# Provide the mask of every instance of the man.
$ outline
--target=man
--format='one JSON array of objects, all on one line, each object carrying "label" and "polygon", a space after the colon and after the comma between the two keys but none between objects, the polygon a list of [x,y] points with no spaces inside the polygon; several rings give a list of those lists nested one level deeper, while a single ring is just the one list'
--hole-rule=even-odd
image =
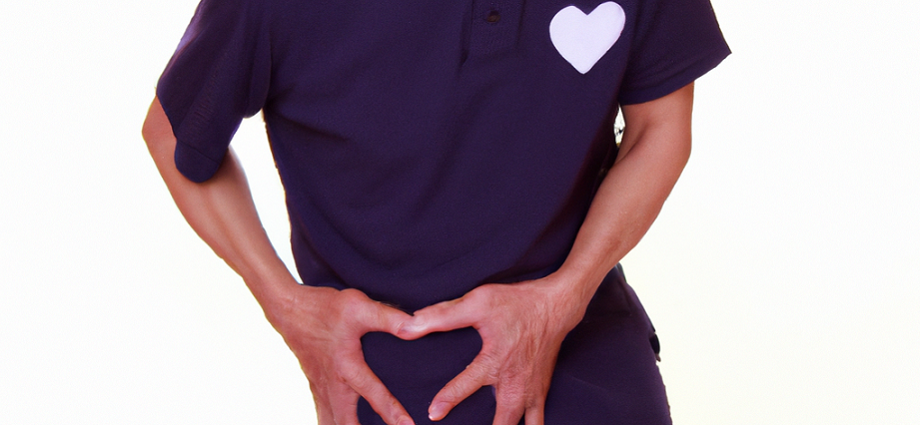
[{"label": "man", "polygon": [[[655,365],[651,326],[617,264],[649,228],[689,157],[693,81],[729,54],[707,2],[696,0],[540,2],[311,2],[236,0],[204,0],[159,84],[144,127],[144,138],[163,178],[192,228],[241,276],[298,359],[311,384],[321,425],[446,423],[511,425],[515,424],[670,423],[664,391]],[[259,222],[242,169],[228,144],[241,119],[262,110],[291,215],[293,248],[302,286],[279,260]],[[612,125],[619,104],[627,126],[620,147],[615,146]]]}]

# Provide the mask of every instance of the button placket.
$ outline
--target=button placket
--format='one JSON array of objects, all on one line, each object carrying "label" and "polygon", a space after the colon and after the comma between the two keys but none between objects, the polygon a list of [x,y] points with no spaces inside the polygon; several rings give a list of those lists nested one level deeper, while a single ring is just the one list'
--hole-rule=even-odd
[{"label": "button placket", "polygon": [[471,26],[470,45],[470,54],[474,56],[491,54],[513,48],[516,44],[519,31],[520,19],[523,7],[521,0],[473,0],[473,21]]}]

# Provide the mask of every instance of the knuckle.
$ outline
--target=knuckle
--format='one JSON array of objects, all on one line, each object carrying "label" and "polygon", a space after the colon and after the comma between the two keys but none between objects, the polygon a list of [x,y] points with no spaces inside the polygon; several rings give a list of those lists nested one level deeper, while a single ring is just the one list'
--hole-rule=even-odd
[{"label": "knuckle", "polygon": [[340,292],[342,306],[343,310],[347,311],[351,309],[362,307],[364,301],[362,296],[358,290],[352,289],[345,289]]},{"label": "knuckle", "polygon": [[446,388],[442,394],[441,399],[446,402],[453,404],[459,402],[464,398],[465,394],[464,388],[459,384],[452,385]]},{"label": "knuckle", "polygon": [[412,313],[412,319],[418,322],[423,323],[427,323],[433,315],[435,306],[430,306],[417,311]]},{"label": "knuckle", "polygon": [[485,287],[480,287],[480,290],[474,290],[464,295],[460,300],[463,301],[470,302],[474,304],[485,305],[489,305],[491,302],[493,297],[489,295]]},{"label": "knuckle", "polygon": [[361,322],[365,317],[368,311],[368,299],[359,291],[352,289],[347,289],[342,291],[342,297],[340,307],[340,311],[341,317],[344,321],[348,321],[352,323]]},{"label": "knuckle", "polygon": [[499,364],[498,357],[493,353],[489,352],[485,352],[481,355],[482,357],[470,365],[471,373],[490,383],[494,383],[500,381],[501,375],[499,369],[496,365]]},{"label": "knuckle", "polygon": [[363,374],[356,368],[348,364],[338,363],[335,367],[335,371],[339,381],[344,382],[350,385],[356,384],[361,378]]},{"label": "knuckle", "polygon": [[385,406],[384,410],[384,414],[388,416],[389,422],[394,424],[398,422],[399,418],[403,415],[403,409],[399,402],[394,398],[388,396]]}]

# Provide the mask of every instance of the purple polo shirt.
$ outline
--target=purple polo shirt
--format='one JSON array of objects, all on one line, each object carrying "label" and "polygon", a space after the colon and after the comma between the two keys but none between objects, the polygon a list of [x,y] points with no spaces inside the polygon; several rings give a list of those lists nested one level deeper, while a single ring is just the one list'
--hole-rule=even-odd
[{"label": "purple polo shirt", "polygon": [[[612,122],[618,105],[646,102],[674,92],[716,66],[729,53],[707,0],[575,0],[521,1],[203,0],[159,82],[157,93],[178,138],[175,160],[179,171],[193,181],[205,181],[215,173],[242,118],[262,111],[275,160],[286,191],[295,261],[304,284],[359,289],[371,297],[410,311],[460,296],[483,283],[520,281],[544,276],[558,268],[567,255],[596,188],[616,155]],[[467,365],[481,345],[475,330],[460,330],[405,343],[385,334],[368,334],[363,341],[368,362],[420,423],[427,423],[426,406],[438,388]],[[441,423],[490,424],[491,393],[482,390]],[[616,269],[602,287],[620,301],[634,299]],[[366,425],[380,421],[362,402],[361,421]],[[637,301],[623,302],[634,313],[642,310]]]}]

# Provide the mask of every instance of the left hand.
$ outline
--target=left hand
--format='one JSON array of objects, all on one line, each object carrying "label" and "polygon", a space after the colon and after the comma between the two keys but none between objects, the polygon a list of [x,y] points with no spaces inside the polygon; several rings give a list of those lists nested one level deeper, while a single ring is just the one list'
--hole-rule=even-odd
[{"label": "left hand", "polygon": [[472,327],[478,331],[483,342],[481,351],[468,367],[440,390],[431,403],[428,414],[433,421],[441,420],[458,404],[483,386],[493,386],[495,390],[496,410],[493,425],[516,425],[524,415],[526,425],[543,425],[543,410],[560,346],[566,335],[582,319],[587,302],[571,295],[563,281],[551,275],[543,279],[512,284],[488,284],[478,287],[458,299],[436,304],[415,312],[413,319],[403,325],[397,335],[404,339],[416,339],[430,333]]}]

